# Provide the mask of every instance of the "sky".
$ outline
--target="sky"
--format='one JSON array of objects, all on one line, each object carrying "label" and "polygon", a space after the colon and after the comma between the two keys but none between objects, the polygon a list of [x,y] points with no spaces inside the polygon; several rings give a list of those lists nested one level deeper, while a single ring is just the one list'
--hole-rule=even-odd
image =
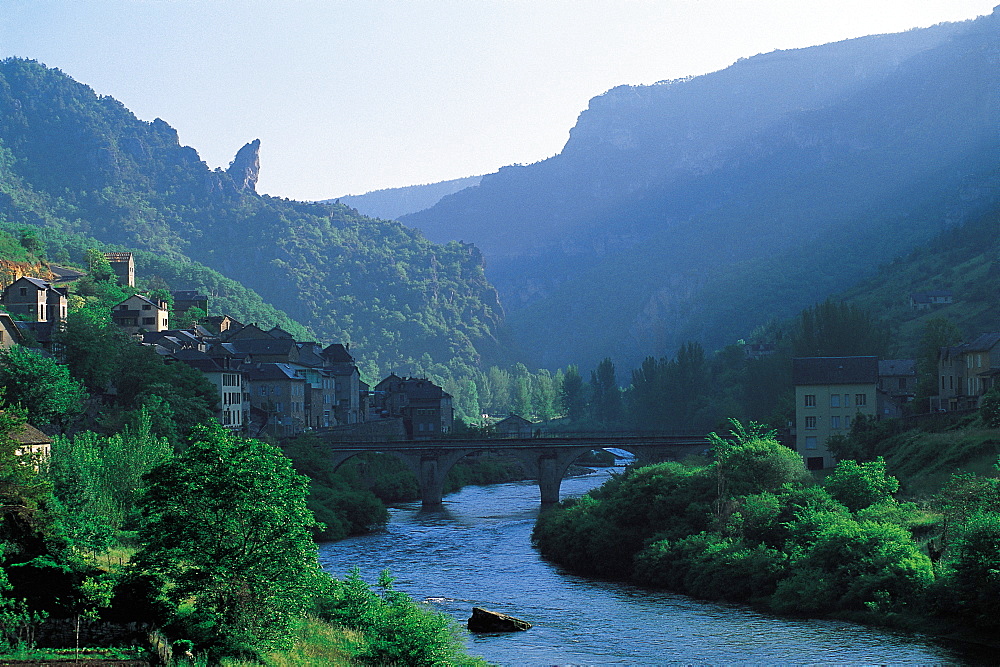
[{"label": "sky", "polygon": [[56,67],[101,94],[115,97],[144,121],[162,117],[212,167],[226,168],[241,145],[258,137],[261,141],[258,192],[309,201],[494,172],[503,165],[532,163],[559,153],[590,98],[620,84],[645,84],[723,69],[741,57],[989,15],[995,0],[359,0],[0,0],[0,57],[18,56]]}]

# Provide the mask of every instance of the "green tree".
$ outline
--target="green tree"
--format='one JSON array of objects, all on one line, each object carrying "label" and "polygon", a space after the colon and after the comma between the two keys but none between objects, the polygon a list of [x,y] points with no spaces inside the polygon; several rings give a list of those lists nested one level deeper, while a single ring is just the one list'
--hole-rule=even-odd
[{"label": "green tree", "polygon": [[802,311],[798,317],[792,343],[794,355],[798,357],[839,356],[863,356],[872,355],[884,357],[889,351],[892,339],[891,332],[887,325],[872,313],[860,307],[842,302],[828,300]]},{"label": "green tree", "polygon": [[831,495],[853,512],[863,509],[877,503],[891,500],[893,495],[899,488],[898,480],[887,473],[884,459],[879,456],[876,460],[860,464],[852,460],[840,461],[833,472],[825,479],[824,486]]},{"label": "green tree", "polygon": [[1000,427],[1000,392],[995,387],[985,394],[981,400],[980,411],[980,415],[984,423],[991,428],[995,428]]},{"label": "green tree", "polygon": [[154,468],[147,476],[148,487],[139,504],[144,518],[139,537],[141,546],[135,560],[137,571],[160,578],[160,593],[175,609],[172,621],[183,633],[220,654],[254,654],[257,650],[288,645],[292,620],[306,612],[322,578],[311,533],[315,519],[306,506],[309,480],[293,471],[291,461],[276,448],[260,441],[239,439],[217,426],[197,428],[186,452]]},{"label": "green tree", "polygon": [[1000,597],[1000,512],[980,512],[970,516],[963,526],[948,563],[949,568],[947,580],[954,603],[959,614],[968,618],[978,627],[988,629],[1000,629],[1000,618],[997,614],[997,601]]},{"label": "green tree", "polygon": [[16,346],[0,352],[0,385],[6,387],[8,401],[21,405],[26,410],[28,421],[36,425],[53,424],[64,428],[69,420],[82,412],[87,395],[79,381],[70,376],[68,368],[37,352],[20,346]]},{"label": "green tree", "polygon": [[586,392],[583,379],[575,365],[569,365],[566,370],[560,389],[560,394],[566,415],[575,426],[585,418],[587,402]]},{"label": "green tree", "polygon": [[88,273],[93,281],[108,281],[115,277],[115,273],[106,257],[101,251],[94,248],[89,248],[86,252],[86,258]]},{"label": "green tree", "polygon": [[593,398],[593,414],[597,421],[605,427],[619,424],[623,416],[623,407],[621,391],[616,378],[615,366],[610,358],[605,358],[598,365],[597,369],[591,372],[591,386]]}]

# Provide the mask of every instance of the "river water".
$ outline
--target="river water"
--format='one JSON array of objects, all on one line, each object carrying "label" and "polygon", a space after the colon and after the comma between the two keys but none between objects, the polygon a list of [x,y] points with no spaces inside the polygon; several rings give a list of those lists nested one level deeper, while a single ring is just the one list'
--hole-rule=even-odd
[{"label": "river water", "polygon": [[[391,521],[383,532],[320,545],[320,559],[325,569],[340,578],[357,565],[366,581],[374,582],[381,570],[388,567],[396,578],[396,587],[465,624],[474,605],[513,615],[534,624],[528,632],[470,636],[469,651],[499,665],[643,665],[698,664],[922,665],[995,663],[991,656],[939,644],[929,638],[901,634],[835,621],[793,620],[771,617],[740,606],[712,603],[613,582],[596,581],[573,575],[541,559],[530,543],[530,533],[538,512],[538,487],[531,482],[465,488],[446,497],[443,510],[423,511],[418,502],[390,509]],[[591,475],[563,480],[562,497],[581,494],[601,483],[610,472],[601,470]]]}]

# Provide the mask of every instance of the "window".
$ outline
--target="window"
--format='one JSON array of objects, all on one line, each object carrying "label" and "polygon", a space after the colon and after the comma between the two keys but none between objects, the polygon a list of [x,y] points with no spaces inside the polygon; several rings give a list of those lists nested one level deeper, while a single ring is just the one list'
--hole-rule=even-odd
[{"label": "window", "polygon": [[954,389],[954,376],[949,376],[949,389]]},{"label": "window", "polygon": [[898,389],[903,390],[907,389],[907,383],[906,378],[899,378],[898,381]]},{"label": "window", "polygon": [[805,419],[805,429],[816,429],[817,420],[816,416],[807,416]]},{"label": "window", "polygon": [[805,439],[805,449],[817,449],[817,436],[807,436]]},{"label": "window", "polygon": [[982,355],[977,353],[976,358],[976,366],[979,368],[983,367],[982,366]]},{"label": "window", "polygon": [[831,428],[834,429],[840,429],[840,416],[832,416],[831,419]]},{"label": "window", "polygon": [[840,402],[841,398],[839,394],[832,394],[830,398],[830,403],[831,407],[835,407],[838,408],[842,406]]},{"label": "window", "polygon": [[855,394],[855,404],[858,406],[867,406],[867,394]]},{"label": "window", "polygon": [[945,384],[946,386],[945,380],[945,376],[941,376],[941,389],[942,391],[946,389]]},{"label": "window", "polygon": [[150,317],[146,317],[142,318],[142,324],[145,325],[153,325],[154,323],[154,318]]},{"label": "window", "polygon": [[843,408],[844,407],[849,407],[850,403],[850,395],[848,394],[844,394]]},{"label": "window", "polygon": [[147,311],[151,309],[151,306],[147,304],[143,304],[145,305],[142,305],[142,310]]},{"label": "window", "polygon": [[119,306],[119,309],[123,311],[126,310],[128,310],[128,308],[127,304],[123,304]]},{"label": "window", "polygon": [[283,403],[281,402],[276,402],[275,404],[275,408],[276,412],[283,412]]},{"label": "window", "polygon": [[27,289],[25,288],[20,288],[20,296],[26,296],[27,294]]},{"label": "window", "polygon": [[849,416],[844,416],[844,428],[850,428],[851,424],[851,417]]},{"label": "window", "polygon": [[804,396],[804,403],[805,407],[816,407],[816,395],[809,394]]}]

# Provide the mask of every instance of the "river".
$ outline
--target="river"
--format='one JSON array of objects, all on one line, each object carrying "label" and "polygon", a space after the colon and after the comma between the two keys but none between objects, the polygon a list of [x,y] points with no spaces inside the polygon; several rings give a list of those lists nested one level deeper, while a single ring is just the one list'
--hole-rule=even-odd
[{"label": "river", "polygon": [[[581,665],[752,664],[897,665],[990,664],[990,656],[972,653],[925,638],[835,621],[792,620],[773,617],[736,605],[718,604],[614,582],[596,581],[570,574],[541,559],[530,543],[530,533],[538,511],[538,487],[531,482],[466,488],[445,498],[443,510],[423,511],[418,502],[390,509],[391,521],[383,532],[320,545],[320,559],[325,569],[341,578],[356,564],[367,581],[374,582],[381,570],[388,567],[396,578],[396,587],[465,624],[474,605],[513,615],[533,623],[530,631],[503,635],[472,635],[468,643],[470,652],[498,665]],[[610,472],[602,471],[562,482],[562,497],[581,494],[602,482]]]}]

